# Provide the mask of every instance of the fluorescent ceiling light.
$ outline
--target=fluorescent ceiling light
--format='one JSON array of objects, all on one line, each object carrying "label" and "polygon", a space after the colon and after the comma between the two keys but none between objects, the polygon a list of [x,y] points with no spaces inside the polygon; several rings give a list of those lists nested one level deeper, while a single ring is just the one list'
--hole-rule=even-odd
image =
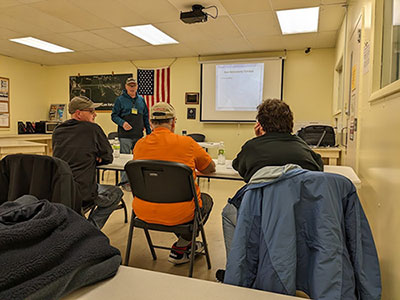
[{"label": "fluorescent ceiling light", "polygon": [[73,52],[75,52],[73,50],[69,49],[50,43],[31,37],[26,37],[22,38],[10,39],[10,41],[11,41],[29,46],[50,52],[54,53]]},{"label": "fluorescent ceiling light", "polygon": [[152,25],[147,25],[132,26],[126,27],[120,27],[124,30],[140,38],[153,45],[172,44],[176,44],[179,42],[177,41],[158,29]]},{"label": "fluorescent ceiling light", "polygon": [[307,8],[287,10],[283,10],[277,11],[277,14],[281,29],[283,34],[291,34],[313,32],[318,32],[319,7],[313,7],[311,8]]}]

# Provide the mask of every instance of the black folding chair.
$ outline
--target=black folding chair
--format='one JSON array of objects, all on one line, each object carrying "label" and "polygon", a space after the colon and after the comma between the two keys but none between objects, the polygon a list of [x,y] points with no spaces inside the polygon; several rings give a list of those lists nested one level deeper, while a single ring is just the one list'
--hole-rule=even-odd
[{"label": "black folding chair", "polygon": [[193,138],[196,142],[204,142],[205,140],[205,135],[203,134],[197,133],[194,133],[186,135],[189,136]]},{"label": "black folding chair", "polygon": [[129,261],[134,226],[144,229],[147,240],[153,259],[156,260],[157,258],[154,248],[169,250],[172,248],[154,245],[149,234],[149,230],[168,232],[172,232],[176,234],[181,234],[188,233],[192,235],[192,240],[190,253],[190,263],[189,276],[192,278],[195,248],[195,241],[199,231],[201,232],[202,239],[204,246],[204,250],[195,254],[201,254],[206,256],[208,269],[210,269],[211,265],[205,233],[204,228],[205,216],[202,216],[196,191],[191,168],[183,164],[175,162],[152,160],[136,160],[128,162],[125,166],[125,170],[129,179],[133,194],[142,200],[154,203],[173,203],[190,201],[194,201],[195,205],[194,218],[193,222],[172,226],[148,223],[136,217],[133,211],[130,226],[124,265],[128,265]]}]

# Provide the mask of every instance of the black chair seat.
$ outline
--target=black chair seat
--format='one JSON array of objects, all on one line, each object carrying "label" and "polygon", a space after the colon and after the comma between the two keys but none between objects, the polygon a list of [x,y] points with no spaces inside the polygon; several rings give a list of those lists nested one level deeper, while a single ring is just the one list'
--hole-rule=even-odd
[{"label": "black chair seat", "polygon": [[[183,252],[192,253],[195,251],[195,243],[197,235],[200,231],[205,250],[195,253],[206,255],[208,269],[210,269],[211,265],[205,233],[204,226],[206,216],[202,216],[193,179],[192,169],[184,164],[175,162],[151,160],[135,160],[127,163],[125,169],[134,195],[145,201],[156,203],[173,203],[190,201],[194,201],[195,205],[194,217],[193,221],[185,224],[170,226],[159,224],[149,223],[136,217],[132,210],[132,214],[128,238],[127,247],[124,265],[128,265],[131,249],[132,239],[134,227],[143,228],[153,259],[156,260],[157,258],[154,248],[170,250],[173,248],[153,244],[149,232],[151,230],[165,232],[172,232],[176,234],[185,234],[189,233],[192,237],[191,249]],[[190,260],[189,277],[192,277],[193,271],[193,266],[195,255],[190,255]]]}]

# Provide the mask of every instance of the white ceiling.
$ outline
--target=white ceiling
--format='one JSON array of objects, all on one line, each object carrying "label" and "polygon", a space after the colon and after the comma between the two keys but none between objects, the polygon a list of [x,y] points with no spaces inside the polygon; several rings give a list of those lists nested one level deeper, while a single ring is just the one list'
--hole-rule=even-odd
[{"label": "white ceiling", "polygon": [[[73,64],[193,56],[265,51],[303,49],[307,47],[318,48],[327,48],[335,46],[337,32],[344,17],[346,0],[195,0],[191,1],[183,0],[0,0],[0,54],[46,65]],[[319,32],[315,33],[282,36],[275,11],[279,9],[320,6]],[[121,29],[121,26],[141,25],[150,23],[179,41],[176,45],[153,46]],[[179,20],[179,11],[190,11],[193,4],[200,4],[204,6],[217,5],[220,14],[216,20],[209,18],[207,23],[185,24]],[[74,50],[72,53],[53,54],[9,41],[8,39],[31,36]],[[215,10],[210,8],[207,12],[213,15]]]}]

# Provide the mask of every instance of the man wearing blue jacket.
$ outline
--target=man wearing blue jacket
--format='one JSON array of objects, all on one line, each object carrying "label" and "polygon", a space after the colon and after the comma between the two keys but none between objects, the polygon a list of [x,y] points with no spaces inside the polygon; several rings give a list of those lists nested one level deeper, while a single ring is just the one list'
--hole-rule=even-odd
[{"label": "man wearing blue jacket", "polygon": [[150,134],[151,130],[148,115],[148,109],[145,101],[142,96],[138,95],[137,92],[138,86],[136,81],[132,76],[126,80],[125,89],[122,94],[122,95],[117,98],[114,104],[111,115],[112,121],[118,125],[118,135],[120,143],[120,149],[121,153],[126,153],[131,154],[135,144],[143,135],[143,130],[146,129],[146,134]]}]

